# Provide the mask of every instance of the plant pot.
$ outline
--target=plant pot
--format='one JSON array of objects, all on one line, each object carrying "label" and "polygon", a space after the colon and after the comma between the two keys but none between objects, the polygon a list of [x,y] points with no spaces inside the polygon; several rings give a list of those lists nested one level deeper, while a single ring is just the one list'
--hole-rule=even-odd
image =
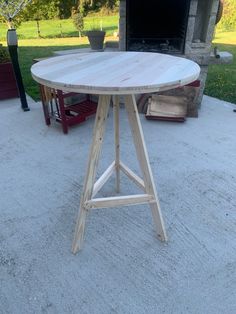
[{"label": "plant pot", "polygon": [[11,62],[6,62],[8,63],[4,63],[0,64],[0,100],[14,98],[19,97],[19,94],[17,85],[14,73],[13,67]]},{"label": "plant pot", "polygon": [[88,31],[87,34],[88,39],[92,50],[103,50],[103,47],[105,35],[105,31],[95,30],[93,31]]}]

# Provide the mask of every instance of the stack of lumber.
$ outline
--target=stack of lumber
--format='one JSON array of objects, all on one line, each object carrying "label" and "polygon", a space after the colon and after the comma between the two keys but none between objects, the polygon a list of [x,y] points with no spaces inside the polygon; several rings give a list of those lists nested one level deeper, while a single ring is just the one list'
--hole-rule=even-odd
[{"label": "stack of lumber", "polygon": [[181,96],[155,95],[157,94],[150,96],[148,103],[147,111],[146,116],[147,119],[160,120],[164,120],[181,122],[185,121],[185,119],[187,112],[187,103],[188,105],[187,97]]}]

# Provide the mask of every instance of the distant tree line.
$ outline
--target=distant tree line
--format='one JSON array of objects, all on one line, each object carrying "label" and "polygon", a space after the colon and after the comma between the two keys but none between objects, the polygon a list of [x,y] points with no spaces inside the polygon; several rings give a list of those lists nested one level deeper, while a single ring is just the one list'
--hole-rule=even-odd
[{"label": "distant tree line", "polygon": [[106,9],[104,10],[110,11],[114,10],[118,5],[119,0],[33,0],[30,5],[27,6],[21,13],[21,20],[46,19],[52,19],[56,18],[63,19],[70,18],[74,10],[81,12],[85,16],[90,12],[97,11],[101,9]]},{"label": "distant tree line", "polygon": [[[12,20],[12,24],[14,27],[18,27],[22,21],[33,20],[63,19],[70,18],[75,12],[80,14],[84,17],[91,12],[103,11],[104,15],[117,10],[119,4],[119,0],[32,0],[29,4],[16,15]],[[20,3],[27,0],[19,0],[15,1],[5,0],[0,0],[0,5],[6,3],[14,5],[14,3]],[[0,23],[4,22],[9,25],[9,21],[0,13]]]}]

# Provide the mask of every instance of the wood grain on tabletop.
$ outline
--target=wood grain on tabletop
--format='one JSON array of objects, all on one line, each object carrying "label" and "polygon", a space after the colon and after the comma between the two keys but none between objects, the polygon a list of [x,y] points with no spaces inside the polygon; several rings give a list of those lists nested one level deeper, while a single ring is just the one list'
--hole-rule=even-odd
[{"label": "wood grain on tabletop", "polygon": [[153,92],[161,90],[169,89],[185,85],[197,79],[200,72],[199,66],[194,62],[190,60],[182,58],[158,53],[136,52],[92,52],[88,53],[81,53],[73,54],[46,59],[33,65],[31,69],[32,75],[35,80],[40,83],[47,86],[68,91],[82,92],[94,94],[131,94]]}]

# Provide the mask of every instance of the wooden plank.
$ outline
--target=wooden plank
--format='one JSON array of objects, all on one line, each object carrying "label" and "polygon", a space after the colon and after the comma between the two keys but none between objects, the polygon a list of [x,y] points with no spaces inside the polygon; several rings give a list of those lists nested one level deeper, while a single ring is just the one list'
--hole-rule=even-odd
[{"label": "wooden plank", "polygon": [[154,116],[162,117],[183,118],[186,116],[187,112],[187,98],[183,96],[177,96],[157,95],[153,95],[150,100],[150,101],[148,105],[147,113],[146,115],[151,117]]},{"label": "wooden plank", "polygon": [[115,169],[115,161],[112,162],[112,163],[105,171],[95,183],[93,189],[92,197],[94,197],[102,187],[108,180],[114,171]]},{"label": "wooden plank", "polygon": [[120,191],[120,142],[119,135],[120,131],[119,122],[119,96],[113,96],[114,122],[114,132],[115,152],[115,160],[116,178],[116,192],[119,193]]},{"label": "wooden plank", "polygon": [[85,208],[87,209],[100,208],[105,208],[121,206],[135,205],[140,204],[144,204],[148,203],[150,204],[155,201],[154,197],[152,195],[144,194],[139,194],[137,195],[119,196],[115,197],[97,198],[92,199],[86,202],[85,203]]},{"label": "wooden plank", "polygon": [[127,94],[139,94],[166,90],[184,85],[196,80],[200,72],[200,67],[194,62],[190,60],[173,56],[158,53],[140,52],[103,52],[83,53],[60,56],[44,60],[34,64],[31,69],[32,75],[35,80],[43,85],[67,91],[94,94],[122,95]]},{"label": "wooden plank", "polygon": [[105,96],[101,95],[99,98],[97,111],[95,121],[93,133],[93,138],[90,150],[88,161],[87,171],[82,195],[81,196],[79,213],[77,218],[73,241],[72,246],[72,251],[74,254],[81,249],[83,241],[85,225],[86,216],[87,210],[84,205],[87,201],[91,199],[92,195],[96,172],[97,167],[104,135],[105,127],[110,105],[110,96]]},{"label": "wooden plank", "polygon": [[126,108],[131,129],[136,150],[137,155],[141,170],[143,175],[145,188],[148,194],[153,196],[156,202],[150,205],[152,212],[153,218],[156,228],[159,239],[163,241],[167,241],[167,237],[164,225],[164,223],[156,190],[152,173],[150,165],[146,147],[143,133],[140,121],[135,99],[134,94],[129,96],[125,96],[125,108]]},{"label": "wooden plank", "polygon": [[137,175],[124,164],[125,163],[120,162],[120,168],[134,183],[143,190],[145,191],[145,188],[144,181]]}]

